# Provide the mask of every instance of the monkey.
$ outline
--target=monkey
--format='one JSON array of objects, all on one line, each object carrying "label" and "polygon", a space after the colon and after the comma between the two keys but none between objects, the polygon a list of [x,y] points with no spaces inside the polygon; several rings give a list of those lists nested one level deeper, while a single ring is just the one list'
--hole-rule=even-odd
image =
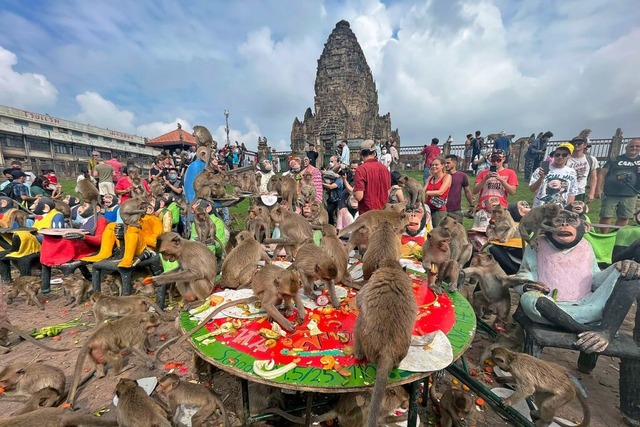
[{"label": "monkey", "polygon": [[248,231],[242,231],[235,236],[238,244],[227,256],[222,263],[221,272],[221,278],[217,285],[225,288],[238,289],[246,288],[250,286],[252,278],[256,273],[258,266],[258,261],[262,259],[268,265],[271,261],[269,257],[262,247],[259,242],[254,239],[252,234]]},{"label": "monkey", "polygon": [[156,198],[163,197],[164,193],[165,186],[163,184],[160,180],[153,180],[149,186],[151,191],[151,195]]},{"label": "monkey", "polygon": [[214,140],[209,130],[205,127],[200,125],[193,126],[193,135],[197,140],[197,146],[196,151],[199,152],[203,146],[206,150],[205,163],[205,168],[209,168],[212,154],[217,148],[217,141]]},{"label": "monkey", "polygon": [[457,261],[451,259],[450,242],[451,244],[451,234],[445,229],[437,227],[428,234],[423,246],[423,254],[422,263],[423,267],[428,274],[429,286],[437,296],[443,292],[442,283],[445,278],[449,279],[449,287],[450,291],[456,291],[458,286],[459,268]]},{"label": "monkey", "polygon": [[41,285],[41,280],[39,277],[31,276],[20,276],[13,281],[11,288],[6,295],[7,303],[12,304],[14,298],[15,298],[22,293],[26,295],[28,305],[36,305],[40,310],[44,310],[44,306],[38,299],[36,296],[39,293]]},{"label": "monkey", "polygon": [[203,243],[189,240],[182,238],[175,232],[167,232],[160,235],[157,240],[157,251],[162,255],[164,259],[172,262],[179,261],[179,268],[150,278],[151,282],[156,286],[175,282],[177,290],[186,301],[192,302],[198,300],[203,301],[209,296],[212,290],[217,270],[217,258],[210,249]]},{"label": "monkey", "polygon": [[324,250],[333,260],[337,268],[337,274],[334,282],[338,283],[351,284],[351,278],[348,271],[348,263],[349,257],[344,245],[338,238],[336,228],[330,224],[325,224],[322,228],[322,238],[320,244],[320,248]]},{"label": "monkey", "polygon": [[438,406],[440,414],[440,423],[441,427],[460,427],[468,425],[467,421],[471,421],[472,417],[474,414],[475,405],[470,395],[466,392],[459,390],[450,388],[444,392],[438,403]]},{"label": "monkey", "polygon": [[109,323],[99,325],[85,342],[78,355],[74,372],[73,380],[69,391],[68,402],[73,405],[80,380],[82,369],[88,355],[96,365],[96,377],[101,378],[105,376],[105,367],[108,363],[116,375],[123,370],[123,361],[120,351],[130,349],[139,357],[145,361],[148,368],[152,369],[154,365],[153,360],[147,356],[148,336],[156,330],[160,323],[160,316],[155,313],[137,313],[113,321]]},{"label": "monkey", "polygon": [[362,268],[364,281],[368,281],[373,273],[385,259],[393,260],[397,260],[401,258],[400,249],[400,237],[402,230],[395,227],[388,221],[384,221],[374,230],[369,230],[369,245],[362,259]]},{"label": "monkey", "polygon": [[387,203],[383,208],[383,210],[394,211],[400,213],[404,212],[406,209],[406,202],[400,202],[398,203]]},{"label": "monkey", "polygon": [[[304,424],[304,420],[300,417],[296,417],[288,413],[281,409],[285,406],[283,395],[281,389],[254,382],[248,382],[250,416],[266,413],[274,413],[294,423],[300,424]],[[241,400],[236,400],[235,413],[238,417],[243,417],[244,413]],[[243,425],[248,424],[246,420],[242,419]]]},{"label": "monkey", "polygon": [[119,400],[116,409],[117,422],[119,427],[171,427],[171,423],[166,417],[166,412],[133,380],[125,378],[121,378],[117,383],[115,393]]},{"label": "monkey", "polygon": [[312,174],[309,172],[304,172],[301,184],[300,193],[304,202],[308,203],[315,202],[316,198],[317,191],[312,179]]},{"label": "monkey", "polygon": [[[339,425],[353,427],[364,427],[370,411],[371,393],[367,392],[359,393],[346,393],[342,394],[335,408],[323,414],[311,418],[312,425],[337,418]],[[407,409],[409,405],[409,396],[405,389],[401,386],[388,388],[385,390],[381,405],[381,414],[388,414],[399,408]],[[402,422],[406,420],[407,414],[401,416],[389,415],[384,417],[382,421],[386,424]]]},{"label": "monkey", "polygon": [[50,389],[57,392],[59,398],[64,393],[65,387],[65,374],[61,369],[47,364],[37,364],[14,363],[4,366],[0,371],[0,387],[6,390],[15,390],[15,395],[20,396],[32,396],[37,392],[44,389]]},{"label": "monkey", "polygon": [[5,335],[7,330],[12,332],[19,336],[23,339],[45,350],[49,351],[58,352],[63,352],[71,350],[67,348],[54,348],[47,346],[36,340],[27,333],[17,328],[10,323],[7,318],[7,320],[0,320],[0,350],[2,350],[7,347],[8,347],[10,343],[6,335]]},{"label": "monkey", "polygon": [[140,175],[140,171],[136,166],[132,166],[127,168],[128,175],[131,180],[131,184],[130,193],[131,198],[137,199],[141,201],[147,201],[147,192],[145,187],[144,187],[142,179]]},{"label": "monkey", "polygon": [[282,179],[278,176],[275,175],[271,176],[268,183],[267,184],[267,188],[268,192],[272,193],[275,192],[279,194],[280,194],[281,180]]},{"label": "monkey", "polygon": [[294,211],[294,206],[298,199],[298,185],[295,179],[289,175],[280,177],[278,188],[279,195],[281,196],[282,200],[287,201],[290,209]]},{"label": "monkey", "polygon": [[468,263],[471,258],[473,250],[473,247],[468,239],[467,233],[463,225],[451,217],[447,216],[440,222],[439,227],[446,230],[450,233],[451,237],[450,249],[451,251],[451,258],[457,261],[459,266],[461,267]]},{"label": "monkey", "polygon": [[350,253],[357,248],[358,252],[355,254],[358,258],[359,253],[368,250],[369,232],[367,227],[361,227],[351,233],[345,248],[348,254],[352,254]]},{"label": "monkey", "polygon": [[[194,178],[193,185],[195,194],[197,199],[203,199],[208,200],[214,197],[219,198],[219,185],[222,181],[222,174],[217,174],[213,171],[209,169],[205,169]],[[213,187],[216,186],[216,195],[213,194]]]},{"label": "monkey", "polygon": [[153,307],[157,314],[162,317],[164,313],[160,307],[146,296],[139,295],[119,296],[107,296],[100,292],[94,292],[90,298],[93,304],[92,310],[94,314],[97,325],[102,324],[108,317],[122,317],[137,313],[148,313],[149,307]]},{"label": "monkey", "polygon": [[314,229],[322,229],[322,226],[329,223],[329,218],[328,213],[324,207],[319,203],[315,201],[310,203],[311,215],[309,221],[312,225]]},{"label": "monkey", "polygon": [[12,414],[12,416],[16,416],[31,412],[41,408],[51,407],[55,405],[59,401],[61,396],[60,392],[52,388],[44,388],[34,393],[25,403],[20,410]]},{"label": "monkey", "polygon": [[69,306],[74,307],[79,305],[87,299],[89,293],[92,288],[92,284],[88,280],[74,276],[72,276],[71,280],[65,280],[63,283],[63,295],[65,296],[66,300],[65,306]]},{"label": "monkey", "polygon": [[[297,308],[297,321],[303,323],[306,315],[300,292],[301,276],[297,270],[286,270],[272,264],[267,264],[258,271],[252,281],[253,296],[225,303],[219,306],[195,327],[180,337],[169,340],[157,350],[156,355],[158,361],[163,351],[175,342],[178,346],[198,331],[220,312],[225,309],[240,304],[247,304],[259,301],[262,307],[272,319],[289,332],[294,330],[295,326],[286,318],[293,314],[293,302]],[[278,307],[284,301],[285,316],[279,312]]]},{"label": "monkey", "polygon": [[528,243],[532,248],[537,250],[537,237],[544,232],[554,230],[553,219],[559,214],[562,209],[558,204],[546,204],[532,209],[525,215],[522,218],[519,224],[518,230],[520,235],[523,240],[523,250]]},{"label": "monkey", "polygon": [[[381,210],[376,210],[368,211],[358,216],[354,222],[341,230],[338,234],[339,239],[351,233],[346,249],[349,254],[356,247],[362,250],[362,246],[366,246],[369,238],[369,231],[377,228],[382,221],[389,221],[397,227],[404,229],[408,222],[406,214],[402,211],[399,212],[394,209],[385,209]],[[366,230],[361,230],[363,229],[366,225]]]},{"label": "monkey", "polygon": [[197,236],[197,240],[207,245],[216,245],[224,250],[224,247],[216,235],[217,231],[216,226],[204,207],[200,204],[197,204],[194,211],[194,223]]},{"label": "monkey", "polygon": [[523,328],[515,320],[511,319],[505,324],[505,331],[499,334],[496,342],[492,343],[485,348],[479,359],[479,364],[482,365],[485,361],[491,357],[491,353],[495,348],[502,347],[515,352],[523,352],[525,336]]},{"label": "monkey", "polygon": [[116,421],[100,418],[90,415],[83,415],[77,414],[70,408],[57,407],[53,408],[43,408],[30,412],[7,419],[0,420],[0,427],[73,427],[82,425],[93,426],[118,426]]},{"label": "monkey", "polygon": [[486,252],[480,252],[475,255],[471,261],[470,267],[463,269],[466,278],[477,280],[479,291],[472,294],[470,301],[477,315],[482,317],[486,314],[485,309],[496,314],[496,322],[506,322],[511,308],[511,300],[509,290],[510,284],[521,284],[523,279],[509,278],[501,267],[491,254]]},{"label": "monkey", "polygon": [[301,276],[305,295],[313,300],[317,299],[314,293],[314,284],[315,280],[319,280],[323,282],[328,289],[331,303],[334,308],[338,308],[340,303],[335,290],[335,282],[338,275],[338,268],[334,260],[326,251],[315,245],[311,238],[298,248],[295,260],[289,268],[299,271]]},{"label": "monkey", "polygon": [[246,229],[253,234],[258,242],[262,242],[262,230],[264,229],[265,238],[269,238],[271,235],[271,221],[269,209],[265,206],[255,205],[249,209],[249,217],[246,223]]},{"label": "monkey", "polygon": [[[531,411],[531,416],[535,421],[536,427],[542,427],[549,426],[554,421],[554,417],[557,410],[577,397],[583,409],[583,420],[577,427],[590,425],[590,410],[586,400],[561,367],[557,365],[524,353],[517,353],[504,348],[495,348],[492,352],[492,357],[497,366],[504,371],[511,373],[516,384],[515,392],[502,402],[507,406],[511,406],[532,394],[538,410]],[[568,426],[556,420],[557,425]]]},{"label": "monkey", "polygon": [[249,171],[245,171],[240,174],[239,179],[239,190],[245,193],[258,194],[258,185],[257,187],[256,177],[255,173]]},{"label": "monkey", "polygon": [[177,374],[167,374],[159,379],[156,388],[156,392],[166,398],[169,409],[169,415],[177,423],[175,417],[179,405],[194,406],[198,407],[198,411],[191,417],[191,425],[194,427],[201,427],[207,419],[212,416],[217,408],[220,409],[225,427],[229,426],[227,415],[223,404],[219,397],[213,391],[201,384],[195,384],[180,380]]},{"label": "monkey", "polygon": [[313,237],[313,227],[302,216],[288,211],[281,206],[276,206],[270,210],[270,216],[273,222],[279,225],[281,235],[280,239],[267,239],[263,242],[266,244],[276,243],[276,247],[274,251],[274,257],[278,254],[283,246],[287,255],[287,259],[291,261],[295,248],[301,244],[306,240]]},{"label": "monkey", "polygon": [[84,203],[90,204],[91,206],[93,217],[93,226],[90,232],[93,233],[95,232],[97,225],[97,208],[100,202],[100,195],[97,187],[88,179],[83,179],[77,183],[77,189]]},{"label": "monkey", "polygon": [[[368,362],[377,364],[376,380],[374,385],[366,426],[371,427],[377,426],[381,411],[381,407],[390,371],[406,357],[411,341],[411,335],[417,315],[417,306],[412,288],[412,281],[402,269],[398,260],[384,260],[367,283],[357,295],[356,302],[360,313],[356,321],[354,332],[354,355],[359,361],[366,357]],[[392,318],[393,322],[388,321]]]},{"label": "monkey", "polygon": [[63,214],[63,216],[68,223],[71,214],[71,210],[70,206],[67,202],[59,200],[54,200],[55,208],[58,211]]},{"label": "monkey", "polygon": [[424,186],[419,183],[416,179],[406,176],[402,176],[398,181],[398,185],[404,189],[408,196],[408,202],[406,206],[414,209],[424,204],[425,200]]},{"label": "monkey", "polygon": [[497,241],[503,243],[514,237],[520,237],[518,228],[511,215],[502,205],[498,204],[493,208],[490,220],[486,230],[486,234],[488,241]]},{"label": "monkey", "polygon": [[146,212],[146,208],[150,204],[145,200],[134,198],[133,197],[121,203],[119,210],[120,215],[124,224],[128,226],[132,226],[137,228],[141,228],[139,221]]}]

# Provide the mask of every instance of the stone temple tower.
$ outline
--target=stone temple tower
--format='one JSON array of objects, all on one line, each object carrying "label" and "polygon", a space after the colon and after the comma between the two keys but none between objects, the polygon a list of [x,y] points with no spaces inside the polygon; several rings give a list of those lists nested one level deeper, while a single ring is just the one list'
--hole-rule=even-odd
[{"label": "stone temple tower", "polygon": [[293,152],[304,153],[308,143],[314,143],[322,158],[333,153],[337,142],[346,139],[355,144],[364,139],[379,139],[383,143],[393,139],[400,145],[397,130],[392,132],[390,113],[379,116],[378,94],[372,74],[360,45],[348,22],[343,20],[336,24],[326,43],[318,62],[315,84],[315,114],[308,107],[301,122],[296,116],[293,123],[291,137],[291,148]]}]

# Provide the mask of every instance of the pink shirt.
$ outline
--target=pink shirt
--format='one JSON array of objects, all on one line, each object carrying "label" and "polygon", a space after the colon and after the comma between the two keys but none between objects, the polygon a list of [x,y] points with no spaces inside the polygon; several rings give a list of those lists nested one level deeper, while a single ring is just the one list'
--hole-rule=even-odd
[{"label": "pink shirt", "polygon": [[116,159],[112,158],[112,159],[105,161],[105,163],[111,165],[114,171],[113,174],[113,180],[116,184],[119,181],[122,176],[123,164]]},{"label": "pink shirt", "polygon": [[[567,301],[572,302],[581,300],[592,292],[593,276],[593,264],[597,262],[590,244],[586,239],[582,239],[575,247],[565,252],[557,250],[546,238],[540,238],[538,242],[537,266],[538,270],[538,280],[546,285],[551,290],[557,289],[557,301]],[[545,262],[546,259],[554,259],[550,262]]]}]

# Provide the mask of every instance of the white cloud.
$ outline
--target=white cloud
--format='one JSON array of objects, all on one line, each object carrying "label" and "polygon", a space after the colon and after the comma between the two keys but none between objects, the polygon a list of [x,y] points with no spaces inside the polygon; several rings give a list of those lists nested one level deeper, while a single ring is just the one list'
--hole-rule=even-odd
[{"label": "white cloud", "polygon": [[162,122],[160,121],[144,124],[137,127],[136,132],[138,135],[150,138],[151,139],[160,136],[177,129],[177,125],[179,122],[185,132],[192,133],[192,127],[188,120],[181,118],[177,118],[172,121],[166,122]]},{"label": "white cloud", "polygon": [[[244,143],[247,148],[255,151],[257,148],[257,143],[258,137],[262,137],[264,136],[260,130],[259,126],[253,122],[251,118],[245,117],[243,120],[246,130],[244,132],[238,129],[234,129],[230,124],[229,135],[229,141],[233,146],[237,140],[240,144]],[[212,133],[213,138],[218,142],[218,147],[221,148],[226,142],[226,136],[225,125],[219,125]]]},{"label": "white cloud", "polygon": [[135,114],[129,111],[121,110],[112,102],[103,98],[101,95],[95,92],[88,91],[76,96],[76,100],[79,106],[81,111],[76,117],[77,121],[88,124],[126,132],[133,132],[135,128],[133,122],[135,118]]},{"label": "white cloud", "polygon": [[45,76],[41,74],[27,73],[20,73],[14,70],[14,67],[18,62],[16,54],[0,46],[0,103],[11,106],[22,108],[30,108],[47,107],[55,105],[57,99],[58,91],[53,84],[49,82]]}]

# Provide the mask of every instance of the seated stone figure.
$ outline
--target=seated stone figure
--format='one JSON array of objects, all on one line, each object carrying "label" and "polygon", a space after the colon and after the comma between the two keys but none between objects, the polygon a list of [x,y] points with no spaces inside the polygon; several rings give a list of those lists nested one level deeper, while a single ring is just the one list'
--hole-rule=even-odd
[{"label": "seated stone figure", "polygon": [[[535,322],[554,325],[565,331],[577,333],[576,346],[586,353],[597,353],[605,351],[611,340],[621,325],[640,290],[640,264],[630,260],[618,262],[601,272],[598,266],[593,249],[588,241],[584,239],[585,226],[581,218],[573,212],[563,211],[554,220],[555,230],[540,237],[537,251],[528,246],[525,250],[522,264],[517,276],[526,279],[540,282],[545,285],[544,293],[537,290],[524,292],[521,297],[520,306],[525,315]],[[627,280],[618,281],[621,276]]]}]

